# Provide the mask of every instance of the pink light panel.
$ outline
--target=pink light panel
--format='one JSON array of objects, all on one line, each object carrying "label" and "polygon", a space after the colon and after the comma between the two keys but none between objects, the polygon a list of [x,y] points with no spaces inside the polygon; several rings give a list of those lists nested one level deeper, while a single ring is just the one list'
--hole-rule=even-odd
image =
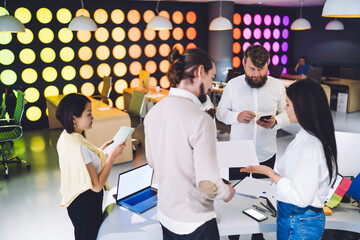
[{"label": "pink light panel", "polygon": [[249,42],[245,42],[243,45],[243,51],[245,52],[247,48],[251,45]]},{"label": "pink light panel", "polygon": [[274,39],[279,39],[280,37],[280,30],[277,28],[276,27],[273,31],[273,35]]},{"label": "pink light panel", "polygon": [[275,15],[273,21],[275,26],[279,26],[281,23],[281,19],[279,15]]},{"label": "pink light panel", "polygon": [[271,30],[268,28],[267,27],[264,31],[263,35],[266,40],[267,38],[267,40],[271,38]]},{"label": "pink light panel", "polygon": [[281,46],[281,48],[283,52],[287,52],[288,48],[288,43],[287,42],[283,42]]},{"label": "pink light panel", "polygon": [[283,39],[288,39],[289,35],[289,30],[287,29],[283,29],[282,34]]},{"label": "pink light panel", "polygon": [[245,28],[243,32],[243,35],[245,39],[249,40],[250,39],[252,35],[252,31],[248,28]]},{"label": "pink light panel", "polygon": [[271,25],[272,21],[272,19],[270,15],[265,15],[264,20],[265,25],[267,26]]},{"label": "pink light panel", "polygon": [[278,65],[279,63],[279,59],[278,55],[273,55],[272,60],[273,65]]},{"label": "pink light panel", "polygon": [[262,18],[260,14],[256,14],[254,17],[254,22],[257,26],[261,25],[262,21]]},{"label": "pink light panel", "polygon": [[247,13],[247,14],[244,15],[243,20],[244,24],[246,25],[250,25],[252,23],[252,19],[251,15]]},{"label": "pink light panel", "polygon": [[273,42],[272,48],[274,52],[277,52],[275,53],[279,52],[280,48],[280,44],[277,42]]},{"label": "pink light panel", "polygon": [[283,24],[284,26],[288,26],[290,22],[290,21],[289,17],[285,15],[283,18]]},{"label": "pink light panel", "polygon": [[285,55],[282,55],[281,60],[282,65],[286,65],[288,61],[288,59],[287,55],[283,54]]},{"label": "pink light panel", "polygon": [[271,44],[269,42],[265,42],[263,45],[264,49],[265,48],[269,53],[271,49]]},{"label": "pink light panel", "polygon": [[259,28],[257,28],[255,29],[253,34],[255,39],[259,40],[261,38],[262,32]]}]

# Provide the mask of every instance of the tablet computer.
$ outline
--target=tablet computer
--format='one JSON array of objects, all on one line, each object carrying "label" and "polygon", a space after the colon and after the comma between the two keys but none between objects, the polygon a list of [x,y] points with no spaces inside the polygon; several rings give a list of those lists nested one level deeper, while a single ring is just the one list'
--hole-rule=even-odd
[{"label": "tablet computer", "polygon": [[116,134],[113,139],[113,142],[106,147],[103,152],[107,154],[109,154],[115,146],[123,142],[129,138],[135,129],[134,128],[122,126]]}]

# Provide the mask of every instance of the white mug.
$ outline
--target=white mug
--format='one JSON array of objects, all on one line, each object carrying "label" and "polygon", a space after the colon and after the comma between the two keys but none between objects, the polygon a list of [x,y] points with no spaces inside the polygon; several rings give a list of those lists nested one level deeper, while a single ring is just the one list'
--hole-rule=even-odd
[{"label": "white mug", "polygon": [[156,92],[160,92],[160,86],[156,86]]}]

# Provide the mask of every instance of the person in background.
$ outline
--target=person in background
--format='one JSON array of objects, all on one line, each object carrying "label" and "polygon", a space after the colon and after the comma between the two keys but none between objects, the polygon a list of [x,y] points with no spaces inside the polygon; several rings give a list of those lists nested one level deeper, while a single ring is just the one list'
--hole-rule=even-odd
[{"label": "person in background", "polygon": [[112,141],[108,141],[99,149],[83,137],[82,132],[92,128],[93,119],[90,100],[83,95],[72,93],[64,97],[60,102],[56,112],[56,117],[65,129],[61,134],[57,143],[57,148],[61,175],[60,188],[60,192],[62,196],[61,206],[67,208],[68,214],[74,227],[75,240],[95,240],[102,221],[102,213],[103,189],[106,183],[115,158],[121,154],[125,146],[125,142],[115,146],[108,156],[102,152]]},{"label": "person in background", "polygon": [[298,60],[298,62],[294,69],[294,70],[296,74],[293,74],[283,73],[281,77],[284,78],[296,80],[300,80],[305,79],[309,68],[310,67],[312,66],[308,63],[306,63],[306,58],[304,57],[299,57]]},{"label": "person in background", "polygon": [[293,83],[287,90],[287,104],[285,108],[291,123],[299,123],[301,127],[300,131],[296,134],[295,138],[288,146],[282,158],[278,159],[275,164],[274,170],[267,166],[251,166],[241,169],[242,172],[259,173],[264,174],[271,178],[276,184],[277,212],[278,210],[277,225],[277,240],[293,239],[297,240],[302,239],[310,240],[321,239],[325,226],[325,218],[323,210],[324,202],[330,188],[335,179],[338,170],[337,165],[337,151],[335,138],[333,121],[326,95],[321,86],[317,83],[309,79]]},{"label": "person in background", "polygon": [[171,87],[168,97],[159,102],[147,113],[144,123],[145,128],[146,156],[148,163],[154,170],[154,177],[158,186],[158,218],[162,227],[163,239],[183,239],[202,240],[219,239],[219,235],[213,203],[214,200],[221,199],[228,203],[234,196],[235,190],[220,178],[216,158],[216,129],[212,118],[199,107],[206,101],[206,93],[212,88],[212,82],[216,74],[216,69],[213,61],[206,52],[198,48],[185,50],[182,55],[175,47],[170,53],[168,58],[171,65],[167,74]]}]

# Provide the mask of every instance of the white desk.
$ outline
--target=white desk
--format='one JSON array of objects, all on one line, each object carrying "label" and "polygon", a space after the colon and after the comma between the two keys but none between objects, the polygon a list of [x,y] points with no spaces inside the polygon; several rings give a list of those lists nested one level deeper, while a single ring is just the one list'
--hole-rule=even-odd
[{"label": "white desk", "polygon": [[[162,234],[161,227],[157,219],[157,208],[155,207],[140,215],[135,214],[128,210],[115,204],[111,204],[106,208],[109,214],[101,225],[97,239],[101,240],[138,239],[155,240],[162,239]],[[220,236],[257,233],[276,232],[276,218],[272,217],[268,215],[268,219],[259,223],[242,213],[242,210],[251,206],[259,201],[258,199],[253,199],[236,195],[233,200],[228,203],[221,201],[216,201],[215,206]],[[343,204],[334,209],[334,213],[330,216],[326,216],[326,229],[330,229],[351,231],[360,233],[360,214],[358,209],[353,209],[350,204]]]}]

